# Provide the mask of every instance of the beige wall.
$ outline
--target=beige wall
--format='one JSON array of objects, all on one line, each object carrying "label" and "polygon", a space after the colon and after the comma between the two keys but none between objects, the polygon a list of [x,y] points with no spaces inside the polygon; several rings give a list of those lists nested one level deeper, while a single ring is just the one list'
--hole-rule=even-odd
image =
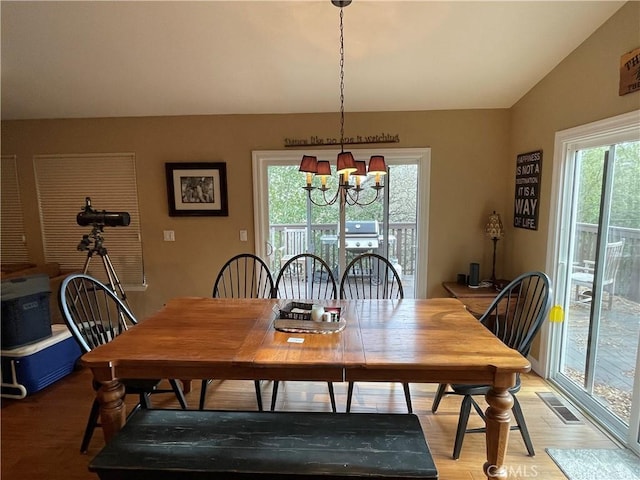
[{"label": "beige wall", "polygon": [[[542,184],[540,203],[540,228],[536,231],[511,228],[507,231],[504,242],[507,246],[505,264],[511,275],[528,270],[536,269],[545,270],[551,201],[551,195],[555,132],[625,113],[640,108],[640,92],[618,96],[620,57],[640,45],[640,2],[634,1],[626,4],[610,19],[516,104],[511,110],[511,129],[509,153],[511,171],[515,171],[515,159],[517,154],[539,149],[543,150]],[[514,182],[510,176],[507,186],[509,199],[514,197]],[[538,358],[539,342],[533,346],[532,357]]]},{"label": "beige wall", "polygon": [[[179,295],[210,295],[215,275],[227,258],[242,251],[253,250],[253,215],[251,150],[283,149],[284,138],[307,138],[311,135],[333,136],[339,124],[338,114],[309,114],[305,115],[217,116],[31,121],[4,121],[2,131],[2,154],[17,154],[30,253],[35,261],[42,261],[43,255],[37,215],[27,215],[37,211],[32,160],[34,154],[134,152],[136,156],[145,269],[149,286],[144,294],[133,292],[128,295],[135,313],[141,317],[160,307],[167,299]],[[507,199],[503,186],[512,171],[503,167],[508,164],[509,111],[505,110],[387,113],[346,113],[346,130],[365,135],[387,132],[399,135],[401,142],[396,147],[432,147],[428,290],[421,295],[437,296],[445,294],[439,284],[444,280],[454,280],[457,272],[466,272],[470,261],[482,262],[482,275],[490,275],[490,243],[483,235],[482,228],[491,210],[504,211]],[[164,162],[225,161],[228,169],[229,217],[168,217]],[[162,230],[175,230],[176,242],[163,242]],[[239,229],[248,229],[250,242],[244,244],[239,241]],[[302,179],[292,179],[292,188],[300,188]],[[95,207],[109,210],[108,204]]]},{"label": "beige wall", "polygon": [[[549,229],[549,215],[552,180],[555,132],[621,114],[640,108],[640,92],[619,96],[618,91],[620,57],[625,53],[640,46],[640,2],[634,1],[626,4],[608,21],[518,102],[511,109],[511,129],[509,155],[514,172],[516,154],[539,149],[543,149],[543,162],[540,225],[539,231],[528,231],[521,229],[511,229],[504,241],[510,245],[506,263],[512,274],[531,268],[545,269],[546,245]],[[513,177],[508,182],[509,198],[513,198],[514,192]]]},{"label": "beige wall", "polygon": [[[429,297],[444,295],[440,282],[454,279],[457,272],[466,272],[470,261],[480,261],[482,277],[490,275],[491,244],[481,231],[488,215],[494,209],[501,213],[507,230],[505,239],[498,244],[497,276],[507,278],[528,269],[544,269],[549,216],[554,134],[558,130],[638,109],[640,94],[617,96],[618,67],[620,55],[640,45],[640,2],[629,2],[510,110],[444,111],[382,113],[346,113],[346,134],[398,133],[401,141],[396,147],[431,147],[430,223],[427,292],[418,292]],[[145,266],[149,287],[147,292],[130,294],[135,313],[141,317],[160,307],[168,298],[178,295],[209,295],[216,272],[230,255],[253,249],[253,213],[251,179],[251,150],[283,149],[284,138],[306,138],[311,135],[335,136],[338,125],[338,114],[309,114],[305,115],[211,116],[2,122],[2,153],[17,155],[30,252],[35,262],[43,259],[39,230],[32,164],[33,154],[132,152],[136,153]],[[230,217],[179,218],[167,216],[164,162],[227,161]],[[542,181],[540,225],[538,232],[512,228],[515,161],[516,154],[538,149],[544,150]],[[175,230],[176,242],[163,242],[162,230]],[[250,242],[239,243],[238,230],[248,229]]]}]

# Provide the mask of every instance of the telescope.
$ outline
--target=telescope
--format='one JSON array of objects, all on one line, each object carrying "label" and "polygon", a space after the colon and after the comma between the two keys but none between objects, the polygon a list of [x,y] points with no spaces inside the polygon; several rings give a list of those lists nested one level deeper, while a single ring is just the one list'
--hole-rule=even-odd
[{"label": "telescope", "polygon": [[90,234],[84,235],[77,247],[78,251],[87,251],[87,257],[82,271],[85,275],[89,270],[89,264],[92,257],[96,254],[101,257],[108,281],[106,284],[129,307],[126,295],[109,257],[107,250],[104,246],[103,227],[128,226],[130,223],[130,215],[126,212],[115,212],[99,211],[92,208],[90,197],[85,197],[85,205],[81,212],[77,214],[77,223],[81,226],[93,226],[92,230]]},{"label": "telescope", "polygon": [[91,201],[90,197],[86,197],[85,202],[85,206],[81,212],[77,214],[77,223],[81,226],[89,226],[89,225],[102,227],[105,226],[113,227],[120,226],[128,226],[130,223],[130,215],[126,212],[117,212],[97,211],[91,207]]}]

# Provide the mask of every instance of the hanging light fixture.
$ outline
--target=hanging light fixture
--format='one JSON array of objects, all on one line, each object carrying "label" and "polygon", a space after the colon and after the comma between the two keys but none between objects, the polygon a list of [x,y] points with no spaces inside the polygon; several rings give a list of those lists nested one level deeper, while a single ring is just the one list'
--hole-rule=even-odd
[{"label": "hanging light fixture", "polygon": [[[355,160],[351,152],[344,152],[344,44],[343,21],[343,8],[351,4],[351,0],[331,0],[332,5],[340,8],[340,21],[339,25],[340,33],[340,152],[337,156],[336,165],[336,172],[339,177],[337,190],[333,196],[328,195],[327,178],[332,175],[330,162],[326,160],[318,160],[316,156],[304,155],[301,161],[299,171],[306,174],[306,186],[302,188],[307,189],[308,196],[312,203],[318,206],[325,206],[334,204],[341,196],[347,204],[364,206],[373,203],[378,197],[384,187],[381,183],[381,177],[387,173],[387,169],[384,157],[380,155],[375,155],[370,158],[368,168],[365,161]],[[374,198],[366,202],[360,201],[360,194],[365,190],[361,184],[367,175],[375,175],[375,184],[371,188],[376,192]],[[322,192],[322,201],[317,201],[312,198],[312,193],[315,189]],[[320,177],[320,187],[313,186],[313,177]],[[352,185],[350,177],[355,177]]]}]

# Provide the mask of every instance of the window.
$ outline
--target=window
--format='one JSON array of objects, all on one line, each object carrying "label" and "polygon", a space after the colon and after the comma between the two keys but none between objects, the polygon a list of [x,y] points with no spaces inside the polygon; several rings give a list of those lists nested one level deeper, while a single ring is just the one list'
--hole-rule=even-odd
[{"label": "window", "polygon": [[[129,288],[144,285],[144,277],[135,165],[135,156],[131,154],[99,154],[95,155],[39,155],[34,157],[34,166],[46,262],[58,262],[62,268],[85,269],[92,275],[107,282],[105,260],[110,260],[121,285]],[[97,211],[126,212],[130,214],[130,225],[113,227],[79,226],[76,217],[85,207],[85,200],[88,196],[91,200],[91,207]],[[100,245],[106,249],[106,258],[100,254]]]},{"label": "window", "polygon": [[2,156],[1,161],[1,219],[1,260],[2,264],[11,263],[25,263],[29,261],[25,237],[23,219],[23,213],[18,182],[16,159],[15,155],[11,156]]}]

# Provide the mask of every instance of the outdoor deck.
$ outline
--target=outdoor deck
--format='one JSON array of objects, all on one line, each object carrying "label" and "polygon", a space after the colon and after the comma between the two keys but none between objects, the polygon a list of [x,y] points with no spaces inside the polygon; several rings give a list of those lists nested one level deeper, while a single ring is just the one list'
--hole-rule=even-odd
[{"label": "outdoor deck", "polygon": [[[640,304],[628,300],[620,296],[615,296],[611,310],[602,309],[599,336],[600,340],[596,354],[596,364],[594,386],[594,394],[602,401],[609,405],[610,409],[628,424],[631,412],[631,401],[640,333]],[[567,356],[565,360],[563,372],[580,386],[584,384],[589,327],[590,303],[572,302],[565,316],[567,324]]]}]

